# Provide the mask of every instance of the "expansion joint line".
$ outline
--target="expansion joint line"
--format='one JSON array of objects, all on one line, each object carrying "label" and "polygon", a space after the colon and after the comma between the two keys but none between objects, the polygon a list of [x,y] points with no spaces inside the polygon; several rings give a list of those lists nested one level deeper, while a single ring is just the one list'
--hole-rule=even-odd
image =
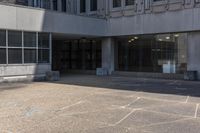
[{"label": "expansion joint line", "polygon": [[135,103],[136,102],[140,99],[142,98],[138,97],[135,99],[135,100],[128,104],[121,107],[124,108],[131,106],[130,105]]},{"label": "expansion joint line", "polygon": [[132,111],[125,116],[120,120],[113,125],[114,126],[115,126],[119,124],[126,119],[133,113],[138,110],[140,109],[133,109]]},{"label": "expansion joint line", "polygon": [[194,118],[197,118],[199,106],[199,104],[196,104],[196,108]]}]

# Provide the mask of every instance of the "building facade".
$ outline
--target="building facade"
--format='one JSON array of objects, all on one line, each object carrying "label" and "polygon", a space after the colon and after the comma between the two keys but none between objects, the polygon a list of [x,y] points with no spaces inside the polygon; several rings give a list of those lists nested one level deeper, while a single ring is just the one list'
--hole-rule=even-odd
[{"label": "building facade", "polygon": [[120,74],[136,76],[169,78],[182,79],[186,71],[197,71],[200,78],[200,0],[0,0],[0,58],[0,81],[27,79],[33,79],[44,78],[46,72],[56,70],[62,73],[77,72],[94,73],[97,68],[103,68],[110,74]]}]

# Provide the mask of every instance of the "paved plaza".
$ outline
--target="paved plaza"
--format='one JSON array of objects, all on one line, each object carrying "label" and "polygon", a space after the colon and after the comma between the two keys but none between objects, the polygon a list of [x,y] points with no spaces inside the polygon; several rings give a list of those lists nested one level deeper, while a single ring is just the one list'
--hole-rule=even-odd
[{"label": "paved plaza", "polygon": [[0,85],[0,133],[200,133],[200,82],[177,81],[171,80],[147,79],[128,77],[119,77],[115,76],[111,77],[99,77],[91,75],[69,75],[61,78],[61,81],[48,83],[49,82],[19,83],[5,83]]}]

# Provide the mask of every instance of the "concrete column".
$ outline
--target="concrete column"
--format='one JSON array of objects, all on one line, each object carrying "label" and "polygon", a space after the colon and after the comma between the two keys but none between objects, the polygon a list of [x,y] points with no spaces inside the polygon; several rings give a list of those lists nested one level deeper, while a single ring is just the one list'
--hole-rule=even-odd
[{"label": "concrete column", "polygon": [[115,70],[115,66],[114,63],[115,65],[114,59],[115,61],[114,54],[114,50],[115,52],[114,47],[114,40],[111,38],[104,38],[102,41],[102,68],[103,68],[107,69],[110,75],[111,75],[114,70]]},{"label": "concrete column", "polygon": [[188,59],[187,63],[188,61],[188,65],[187,67],[188,71],[198,71],[198,77],[200,81],[200,32],[194,32],[192,33],[188,33]]}]

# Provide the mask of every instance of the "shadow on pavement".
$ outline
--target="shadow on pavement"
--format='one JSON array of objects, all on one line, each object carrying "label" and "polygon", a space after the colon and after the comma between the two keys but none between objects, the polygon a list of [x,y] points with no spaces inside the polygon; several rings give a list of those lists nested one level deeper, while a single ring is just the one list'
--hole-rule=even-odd
[{"label": "shadow on pavement", "polygon": [[200,97],[200,82],[187,81],[177,80],[173,80],[155,79],[137,78],[131,77],[111,76],[100,77],[93,75],[66,75],[61,77],[61,81],[55,82],[55,83],[71,85],[84,86],[91,87],[104,88],[122,90],[134,91],[143,92],[155,93],[168,94],[178,95],[191,96]]}]

